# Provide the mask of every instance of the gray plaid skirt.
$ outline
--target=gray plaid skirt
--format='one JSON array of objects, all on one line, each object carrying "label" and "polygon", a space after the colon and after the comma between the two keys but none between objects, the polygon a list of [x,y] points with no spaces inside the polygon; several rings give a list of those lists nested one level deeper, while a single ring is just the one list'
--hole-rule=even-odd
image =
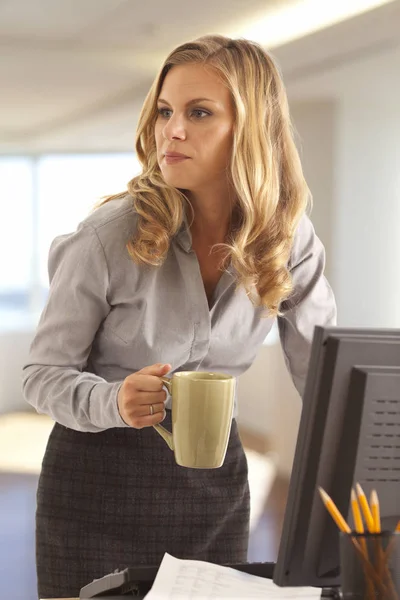
[{"label": "gray plaid skirt", "polygon": [[[249,493],[246,459],[234,419],[224,466],[211,470],[188,469],[177,465],[172,452],[154,429],[150,427],[139,430],[128,428],[117,428],[98,433],[82,433],[55,424],[49,439],[38,484],[36,522],[36,554],[39,598],[69,597],[78,596],[82,586],[117,569],[140,565],[159,565],[165,552],[180,558],[205,560],[222,564],[247,562],[249,512]],[[164,425],[171,428],[171,416],[168,410]]]}]

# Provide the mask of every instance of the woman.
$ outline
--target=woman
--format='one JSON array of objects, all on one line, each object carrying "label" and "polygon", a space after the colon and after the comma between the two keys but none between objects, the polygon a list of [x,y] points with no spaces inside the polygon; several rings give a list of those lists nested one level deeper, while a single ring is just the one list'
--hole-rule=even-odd
[{"label": "woman", "polygon": [[77,595],[81,586],[118,568],[142,564],[159,564],[165,551],[176,556],[224,563],[246,561],[249,512],[249,497],[245,457],[234,418],[225,463],[219,470],[200,470],[180,468],[152,425],[171,420],[160,376],[179,370],[213,370],[240,376],[250,365],[277,316],[284,351],[296,386],[301,394],[305,379],[314,325],[334,323],[336,305],[324,275],[324,251],[305,212],[309,196],[292,136],[285,92],[276,66],[264,49],[248,41],[208,36],[176,48],[166,60],[145,101],[139,121],[136,149],[144,171],[128,183],[128,192],[108,199],[80,224],[76,232],[56,238],[49,254],[50,291],[24,372],[24,393],[29,403],[56,420],[44,458],[37,499],[37,565],[40,598]]}]

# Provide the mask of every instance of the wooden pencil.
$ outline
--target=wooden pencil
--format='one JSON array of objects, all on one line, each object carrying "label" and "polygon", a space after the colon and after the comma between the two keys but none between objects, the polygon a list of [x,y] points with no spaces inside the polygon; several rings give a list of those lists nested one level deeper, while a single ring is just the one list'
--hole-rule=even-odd
[{"label": "wooden pencil", "polygon": [[373,517],[367,500],[364,492],[362,488],[358,482],[356,488],[358,499],[360,503],[361,509],[369,532],[372,533],[374,532],[374,528],[375,526]]},{"label": "wooden pencil", "polygon": [[331,516],[341,531],[345,533],[351,533],[351,529],[338,509],[333,501],[327,493],[320,487],[318,489],[324,504]]}]

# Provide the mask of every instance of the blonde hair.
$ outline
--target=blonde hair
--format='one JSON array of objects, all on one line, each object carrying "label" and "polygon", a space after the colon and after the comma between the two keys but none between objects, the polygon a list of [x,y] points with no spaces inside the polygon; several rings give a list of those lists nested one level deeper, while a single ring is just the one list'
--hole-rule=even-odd
[{"label": "blonde hair", "polygon": [[[288,266],[290,253],[297,224],[307,207],[310,196],[294,141],[286,94],[280,74],[272,57],[258,44],[242,39],[231,39],[217,35],[209,35],[181,45],[171,52],[165,61],[146,98],[139,118],[136,140],[136,150],[143,172],[128,183],[128,189],[139,217],[137,235],[128,244],[128,251],[135,262],[159,266],[166,257],[172,237],[177,233],[182,223],[187,199],[183,192],[167,185],[163,179],[157,160],[154,129],[157,116],[157,100],[167,73],[176,65],[199,63],[211,65],[220,75],[231,93],[235,114],[233,145],[229,173],[237,199],[236,214],[237,220],[226,247],[226,255],[237,273],[238,285],[243,285],[254,304],[265,307],[270,316],[278,314],[281,302],[289,297],[293,288]],[[105,202],[125,195],[117,194],[106,199]]]}]

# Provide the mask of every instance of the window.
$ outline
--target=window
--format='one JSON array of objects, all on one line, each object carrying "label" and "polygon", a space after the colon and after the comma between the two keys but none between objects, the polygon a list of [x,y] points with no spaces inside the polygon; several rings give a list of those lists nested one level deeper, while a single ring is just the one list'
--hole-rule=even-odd
[{"label": "window", "polygon": [[138,173],[140,169],[138,162],[133,154],[115,154],[113,155],[72,155],[46,156],[41,159],[38,168],[38,246],[40,270],[40,284],[45,287],[48,285],[47,262],[48,250],[53,239],[60,234],[74,231],[79,223],[87,216],[95,204],[104,196],[124,191],[128,181]]},{"label": "window", "polygon": [[41,311],[47,294],[48,284],[47,261],[50,244],[57,235],[74,231],[102,196],[124,191],[129,180],[140,172],[140,166],[133,152],[116,154],[72,155],[53,155],[37,157],[10,157],[0,158],[0,196],[1,200],[0,245],[0,319],[7,320],[9,312]]},{"label": "window", "polygon": [[1,209],[0,230],[0,308],[13,307],[27,308],[28,291],[31,284],[31,267],[33,232],[32,227],[33,216],[32,195],[32,175],[31,162],[28,158],[1,157],[0,162],[0,205]]}]

